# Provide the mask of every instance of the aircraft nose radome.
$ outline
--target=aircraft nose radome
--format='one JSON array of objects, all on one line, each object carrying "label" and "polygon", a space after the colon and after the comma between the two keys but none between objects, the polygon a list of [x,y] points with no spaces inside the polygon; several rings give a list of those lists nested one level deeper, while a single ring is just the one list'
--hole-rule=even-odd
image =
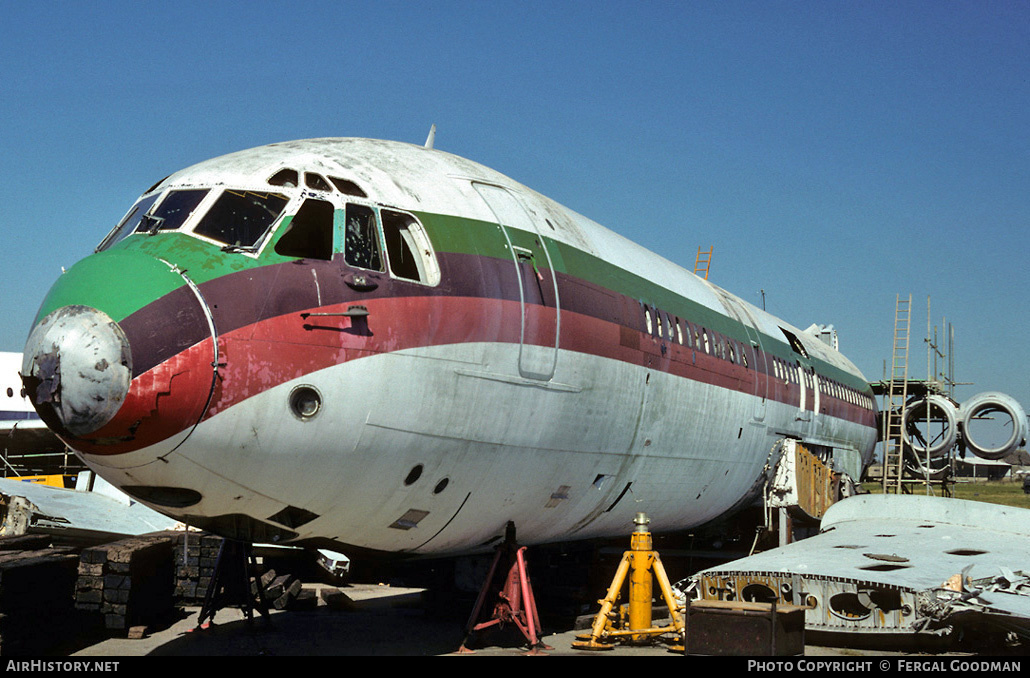
[{"label": "aircraft nose radome", "polygon": [[25,347],[21,374],[27,393],[43,420],[58,433],[76,438],[93,433],[112,420],[127,397],[132,378],[131,354],[128,341],[120,326],[102,311],[86,306],[65,306],[50,313],[37,324],[30,334]]}]

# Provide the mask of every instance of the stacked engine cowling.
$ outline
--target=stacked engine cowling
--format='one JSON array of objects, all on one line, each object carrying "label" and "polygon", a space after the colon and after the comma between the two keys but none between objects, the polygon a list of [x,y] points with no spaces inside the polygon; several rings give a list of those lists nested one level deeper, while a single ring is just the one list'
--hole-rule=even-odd
[{"label": "stacked engine cowling", "polygon": [[983,392],[960,405],[946,396],[932,395],[910,402],[902,414],[902,430],[903,442],[912,452],[921,473],[926,470],[925,466],[929,463],[931,474],[939,470],[933,460],[943,460],[957,443],[979,457],[990,460],[1000,460],[1025,444],[1028,426],[1024,409],[1013,397],[997,392]]},{"label": "stacked engine cowling", "polygon": [[[962,404],[959,410],[959,418],[965,447],[980,457],[989,460],[1002,459],[1025,444],[1027,435],[1027,419],[1022,407],[1014,398],[1001,393],[988,392],[979,394]],[[1000,438],[994,439],[981,433],[980,422],[993,420],[996,415],[1003,419],[1007,417],[1011,423],[1007,424],[1003,423],[1003,431]]]}]

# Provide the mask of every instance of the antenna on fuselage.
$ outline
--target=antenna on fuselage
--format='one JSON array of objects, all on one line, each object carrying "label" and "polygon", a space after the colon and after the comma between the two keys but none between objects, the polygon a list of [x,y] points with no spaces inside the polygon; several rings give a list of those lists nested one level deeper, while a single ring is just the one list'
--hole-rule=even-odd
[{"label": "antenna on fuselage", "polygon": [[424,147],[428,149],[433,149],[435,140],[436,128],[435,124],[432,124],[431,128],[426,141]]}]

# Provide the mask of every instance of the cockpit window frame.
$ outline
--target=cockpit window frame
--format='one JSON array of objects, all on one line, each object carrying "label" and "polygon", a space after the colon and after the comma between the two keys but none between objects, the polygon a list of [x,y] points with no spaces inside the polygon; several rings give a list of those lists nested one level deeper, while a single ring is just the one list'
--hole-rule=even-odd
[{"label": "cockpit window frame", "polygon": [[[180,233],[220,248],[224,251],[255,258],[261,257],[269,245],[275,243],[284,219],[295,216],[308,197],[332,203],[342,222],[339,234],[334,236],[334,251],[343,256],[345,261],[346,210],[350,203],[371,210],[375,221],[376,244],[382,270],[367,269],[347,263],[346,265],[388,275],[397,279],[429,286],[439,285],[440,276],[439,263],[427,230],[418,217],[407,211],[380,204],[370,199],[358,184],[325,169],[285,163],[266,175],[249,180],[220,184],[205,182],[175,182],[167,184],[168,176],[158,182],[136,200],[115,227],[108,232],[93,251],[98,252],[108,249],[131,235],[154,235],[168,233]],[[251,246],[235,246],[195,230],[227,191],[279,194],[286,199],[281,212]],[[393,275],[389,261],[381,208],[404,214],[417,225],[418,236],[413,236],[414,241],[425,241],[420,250],[428,250],[427,256],[431,258],[425,281]],[[154,228],[138,230],[140,221],[139,207],[143,205],[148,215],[160,206],[173,192],[203,190],[208,192],[176,229],[162,229],[157,221]],[[309,186],[308,175],[326,182],[324,186]],[[296,178],[296,185],[280,179],[288,173]]]},{"label": "cockpit window frame", "polygon": [[150,228],[142,229],[137,228],[134,232],[152,235],[159,232],[182,232],[193,222],[197,215],[206,213],[209,205],[212,193],[215,189],[204,187],[174,187],[163,191],[159,199],[155,201],[142,217],[141,222],[152,215],[155,211],[162,210],[173,194],[194,193],[203,193],[200,199],[195,203],[187,214],[179,220],[175,228],[169,228],[165,226],[165,218],[152,219],[152,224]]},{"label": "cockpit window frame", "polygon": [[[380,274],[388,274],[388,267],[386,253],[386,244],[384,240],[381,220],[377,205],[359,201],[348,200],[344,203],[340,220],[339,249],[344,265],[352,268]],[[380,268],[370,268],[351,261],[348,257],[347,244],[349,214],[351,206],[369,210],[374,220],[375,239],[374,243],[379,261]]]},{"label": "cockpit window frame", "polygon": [[[409,211],[387,206],[381,204],[378,208],[379,224],[383,249],[390,274],[395,279],[431,287],[439,286],[442,276],[438,259],[427,230],[418,217]],[[420,278],[410,278],[397,273],[398,265],[394,263],[386,230],[386,220],[383,213],[387,212],[409,219],[406,229],[410,239],[401,237],[404,243],[420,261],[416,265]]]},{"label": "cockpit window frame", "polygon": [[[115,227],[111,229],[94,249],[95,253],[104,251],[128,237],[136,233],[136,226],[140,220],[134,219],[130,225],[130,219],[137,215],[141,218],[145,214],[150,211],[161,198],[163,193],[147,192],[139,197],[132,205]],[[143,212],[139,211],[141,204],[150,200]],[[124,234],[120,233],[125,230]]]},{"label": "cockpit window frame", "polygon": [[[236,186],[225,186],[211,189],[211,193],[206,199],[195,211],[188,222],[183,225],[182,231],[200,240],[217,246],[226,252],[238,253],[254,258],[258,257],[279,227],[283,220],[284,216],[293,214],[302,202],[298,202],[298,196],[294,190],[278,191],[270,191],[263,188],[243,188]],[[195,231],[196,227],[200,225],[213,207],[226,192],[261,193],[276,194],[282,196],[285,200],[278,214],[257,238],[252,245],[240,246],[222,241]]]}]

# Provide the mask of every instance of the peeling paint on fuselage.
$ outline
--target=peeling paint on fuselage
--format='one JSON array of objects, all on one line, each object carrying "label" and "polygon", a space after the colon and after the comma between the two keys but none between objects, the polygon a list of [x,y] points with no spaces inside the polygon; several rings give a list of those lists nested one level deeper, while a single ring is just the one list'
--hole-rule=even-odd
[{"label": "peeling paint on fuselage", "polygon": [[[131,333],[135,385],[173,359],[180,370],[211,373],[210,350],[198,350],[196,342],[211,338],[196,312],[183,313],[182,280],[149,281],[162,268],[136,262],[161,259],[187,272],[213,316],[219,362],[201,425],[144,446],[75,444],[89,464],[116,484],[186,487],[204,496],[194,507],[154,507],[198,525],[219,516],[245,516],[264,525],[288,506],[319,516],[304,525],[280,527],[289,538],[330,541],[384,551],[461,552],[486,542],[513,519],[524,543],[624,533],[634,512],[646,510],[655,530],[688,527],[717,517],[753,492],[774,442],[785,435],[856,451],[868,462],[875,436],[875,408],[865,380],[847,359],[806,334],[515,182],[471,161],[417,146],[361,139],[320,139],[267,146],[214,159],[173,174],[153,190],[216,186],[269,191],[267,179],[284,166],[352,180],[369,194],[367,199],[298,188],[274,187],[293,201],[256,252],[227,251],[187,232],[132,235],[79,265],[45,300],[39,318],[74,299],[117,309],[111,316]],[[274,247],[305,197],[332,202],[339,213],[350,202],[415,214],[425,228],[442,272],[439,285],[423,285],[379,272],[360,272],[375,282],[375,290],[349,287],[339,241],[333,260],[298,259],[277,254]],[[530,248],[544,242],[558,290],[561,324],[555,372],[548,380],[520,375],[520,355],[555,344],[546,293],[526,303],[518,281],[538,279],[546,261],[519,261],[507,245]],[[499,226],[472,180],[506,188],[536,221],[537,234]],[[817,411],[810,393],[805,406],[787,368],[777,376],[774,361],[814,370],[828,382]],[[290,414],[288,398],[302,384],[320,393],[322,410],[308,422]],[[429,511],[414,529],[399,530],[390,526],[409,510]],[[782,332],[798,336],[809,354],[800,363]],[[119,258],[133,265],[115,273],[89,261]],[[369,312],[363,320],[341,315],[356,304]],[[564,485],[564,498],[547,508],[551,494]],[[409,485],[403,481],[418,466],[421,478]],[[521,339],[520,327],[539,328]]]}]

